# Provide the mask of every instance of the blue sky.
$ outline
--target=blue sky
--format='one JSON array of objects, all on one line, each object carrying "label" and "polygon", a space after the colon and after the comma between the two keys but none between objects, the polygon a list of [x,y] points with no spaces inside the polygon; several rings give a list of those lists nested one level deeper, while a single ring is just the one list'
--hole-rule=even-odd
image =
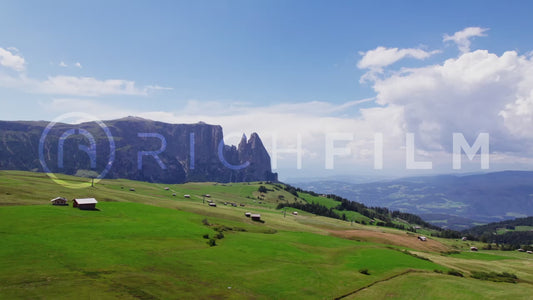
[{"label": "blue sky", "polygon": [[[0,68],[0,120],[50,120],[71,111],[84,111],[104,120],[131,114],[174,123],[193,123],[199,121],[221,124],[229,135],[258,131],[270,151],[273,136],[279,139],[278,146],[288,148],[295,147],[298,133],[303,137],[303,170],[296,170],[294,154],[279,155],[279,171],[294,177],[376,172],[370,167],[373,137],[360,132],[393,132],[393,137],[385,136],[385,168],[377,174],[404,174],[405,131],[417,135],[418,159],[433,159],[433,172],[450,172],[450,132],[461,130],[472,144],[478,132],[488,131],[495,136],[491,141],[494,157],[493,169],[530,167],[530,136],[525,132],[530,110],[528,92],[521,87],[529,82],[530,53],[533,49],[531,3],[524,1],[155,1],[4,1],[0,13]],[[407,88],[417,78],[437,78],[436,70],[427,70],[429,66],[447,68],[446,62],[451,59],[462,67],[479,61],[492,66],[510,65],[495,70],[473,67],[467,72],[480,72],[456,81],[440,82],[450,94],[435,103],[400,95],[392,86],[401,79]],[[344,139],[351,149],[350,154],[337,156],[340,166],[328,171],[324,166],[324,136],[326,132],[353,132],[353,139]],[[486,107],[496,107],[481,118],[461,123],[475,107],[487,86],[496,86],[491,95],[500,95],[498,99],[487,100]],[[467,28],[477,28],[481,30],[467,37],[469,51],[461,51],[457,39],[445,40],[444,35],[451,36]],[[457,119],[458,112],[447,114],[441,113],[457,107],[457,102],[445,100],[453,97],[467,103],[463,119]],[[378,48],[376,59],[392,59],[392,63],[364,64],[362,60]],[[412,87],[412,95],[442,95],[443,90]],[[473,85],[478,91],[465,91],[460,87],[477,77],[484,77]],[[508,60],[503,54],[512,50],[517,56]],[[503,79],[496,85],[489,84],[495,75]],[[509,68],[522,70],[516,79]],[[479,170],[479,162],[473,161],[471,171]],[[415,70],[407,76],[404,68]],[[519,86],[509,82],[524,82]],[[501,124],[493,128],[489,123]]]}]

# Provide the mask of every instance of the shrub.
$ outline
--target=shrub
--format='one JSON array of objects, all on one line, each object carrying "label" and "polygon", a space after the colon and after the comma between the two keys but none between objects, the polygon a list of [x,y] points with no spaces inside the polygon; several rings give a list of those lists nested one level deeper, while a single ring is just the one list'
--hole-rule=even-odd
[{"label": "shrub", "polygon": [[499,273],[493,272],[489,272],[473,271],[472,273],[472,277],[476,279],[491,281],[497,282],[501,282],[516,283],[518,279],[516,275],[506,272]]},{"label": "shrub", "polygon": [[360,273],[366,275],[370,275],[370,273],[368,269],[366,268],[362,268],[364,269],[360,269],[359,272]]},{"label": "shrub", "polygon": [[203,237],[205,239],[209,239],[209,234],[204,234]]},{"label": "shrub", "polygon": [[261,193],[267,193],[268,191],[266,187],[262,185],[258,188],[258,191]]},{"label": "shrub", "polygon": [[449,269],[451,270],[448,270],[447,274],[449,275],[461,277],[465,277],[464,276],[460,271],[453,269]]},{"label": "shrub", "polygon": [[216,246],[216,242],[215,239],[212,238],[208,240],[207,244],[211,247]]},{"label": "shrub", "polygon": [[219,233],[215,234],[214,238],[217,239],[222,239],[224,238],[224,234],[221,232],[217,232]]}]

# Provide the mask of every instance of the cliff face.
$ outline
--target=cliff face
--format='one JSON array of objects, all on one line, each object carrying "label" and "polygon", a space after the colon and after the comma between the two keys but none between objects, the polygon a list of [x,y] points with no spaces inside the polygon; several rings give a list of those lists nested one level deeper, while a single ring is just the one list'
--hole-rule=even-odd
[{"label": "cliff face", "polygon": [[94,122],[72,125],[58,123],[46,130],[47,122],[0,122],[0,169],[39,171],[48,171],[69,174],[104,174],[106,178],[120,178],[167,183],[182,183],[188,181],[202,181],[233,182],[267,180],[276,182],[277,174],[271,172],[270,158],[257,134],[253,133],[248,141],[244,135],[238,147],[224,145],[222,127],[203,123],[191,124],[170,124],[129,117],[123,119],[107,121],[101,124]]}]

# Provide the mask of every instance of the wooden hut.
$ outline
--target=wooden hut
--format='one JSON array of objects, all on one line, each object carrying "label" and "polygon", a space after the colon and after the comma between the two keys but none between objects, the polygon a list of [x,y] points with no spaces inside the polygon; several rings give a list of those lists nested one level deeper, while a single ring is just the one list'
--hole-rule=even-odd
[{"label": "wooden hut", "polygon": [[57,197],[51,200],[50,200],[53,206],[54,205],[62,206],[66,206],[68,205],[67,201],[68,201],[66,198],[62,197]]},{"label": "wooden hut", "polygon": [[251,216],[250,216],[253,222],[254,221],[261,221],[261,215],[259,214],[251,214]]},{"label": "wooden hut", "polygon": [[214,202],[209,202],[209,206],[214,207],[216,207],[216,203]]},{"label": "wooden hut", "polygon": [[252,214],[250,212],[246,212],[245,215],[247,217],[251,217]]},{"label": "wooden hut", "polygon": [[97,200],[94,198],[83,198],[79,199],[73,199],[73,207],[76,208],[76,207],[82,210],[95,210],[96,208]]}]

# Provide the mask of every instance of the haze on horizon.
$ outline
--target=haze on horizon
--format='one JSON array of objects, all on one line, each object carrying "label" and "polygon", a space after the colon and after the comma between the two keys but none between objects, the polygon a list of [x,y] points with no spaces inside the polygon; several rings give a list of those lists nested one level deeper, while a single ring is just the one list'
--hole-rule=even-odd
[{"label": "haze on horizon", "polygon": [[[257,1],[208,1],[141,3],[117,2],[66,3],[59,1],[43,3],[22,3],[7,0],[0,12],[0,120],[52,120],[71,112],[85,112],[101,120],[135,116],[171,123],[196,123],[200,121],[223,126],[228,144],[237,144],[243,134],[259,133],[272,158],[280,179],[363,176],[379,178],[459,172],[488,172],[507,169],[533,170],[533,133],[530,129],[533,119],[533,43],[526,29],[532,27],[531,4],[526,2],[472,1],[449,1],[442,3],[395,2]],[[482,169],[478,154],[471,163],[464,155],[460,171],[452,169],[453,133],[461,133],[471,146],[483,132],[490,137],[490,169]],[[406,164],[408,148],[415,149],[412,159],[418,162],[431,162],[431,168],[408,170]],[[383,151],[383,168],[375,169],[375,153]],[[296,154],[273,149],[295,149],[301,148],[301,165]],[[328,167],[327,152],[336,148],[332,168]],[[414,147],[409,147],[411,133]]]}]

